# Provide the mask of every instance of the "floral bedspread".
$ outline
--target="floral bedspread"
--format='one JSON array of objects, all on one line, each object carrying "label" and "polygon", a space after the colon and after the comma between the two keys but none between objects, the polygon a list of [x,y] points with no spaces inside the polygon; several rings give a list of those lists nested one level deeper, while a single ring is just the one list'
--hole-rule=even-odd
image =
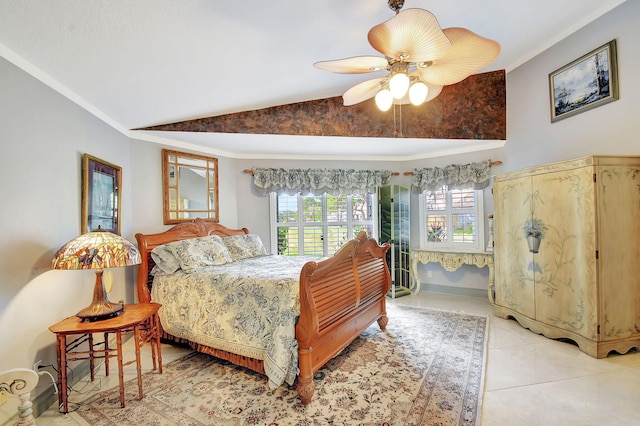
[{"label": "floral bedspread", "polygon": [[263,360],[270,388],[274,389],[284,383],[293,384],[298,371],[298,346],[295,336],[295,325],[299,312],[299,277],[302,266],[311,259],[318,262],[318,258],[267,255],[239,260],[224,265],[200,267],[189,273],[179,270],[173,274],[156,274],[152,289],[152,300],[163,305],[159,312],[160,320],[165,331],[172,335],[214,348],[254,358]]}]

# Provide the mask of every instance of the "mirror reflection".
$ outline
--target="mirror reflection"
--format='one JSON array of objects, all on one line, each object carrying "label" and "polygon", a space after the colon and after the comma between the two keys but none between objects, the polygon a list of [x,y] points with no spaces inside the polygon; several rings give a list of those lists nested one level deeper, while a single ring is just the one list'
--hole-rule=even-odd
[{"label": "mirror reflection", "polygon": [[173,224],[188,221],[197,218],[209,219],[218,222],[218,160],[215,158],[163,149],[163,175],[164,207],[164,224]]}]

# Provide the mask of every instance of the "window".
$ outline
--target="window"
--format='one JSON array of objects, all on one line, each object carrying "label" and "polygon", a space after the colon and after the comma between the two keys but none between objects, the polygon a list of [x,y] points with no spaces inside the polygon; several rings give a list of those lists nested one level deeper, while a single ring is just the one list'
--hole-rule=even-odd
[{"label": "window", "polygon": [[483,196],[483,191],[470,189],[453,189],[449,190],[444,186],[435,190],[427,190],[420,194],[420,215],[421,247],[436,250],[483,251],[484,240]]},{"label": "window", "polygon": [[366,230],[368,236],[377,237],[376,216],[377,204],[375,194],[367,194],[358,196],[342,195],[335,196],[326,194],[318,196],[282,195],[271,194],[272,228],[272,245],[271,252],[286,256],[308,255],[321,257],[333,255],[344,243],[353,238],[362,230]]}]

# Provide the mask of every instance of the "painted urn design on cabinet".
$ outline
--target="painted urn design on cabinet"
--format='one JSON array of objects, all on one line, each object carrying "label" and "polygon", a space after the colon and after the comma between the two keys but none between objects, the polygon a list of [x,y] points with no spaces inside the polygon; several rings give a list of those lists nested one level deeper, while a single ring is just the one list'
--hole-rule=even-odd
[{"label": "painted urn design on cabinet", "polygon": [[528,244],[529,252],[534,253],[538,253],[539,248],[540,244],[542,238],[544,238],[544,233],[547,229],[545,225],[541,221],[537,219],[528,219],[525,223],[523,227]]}]

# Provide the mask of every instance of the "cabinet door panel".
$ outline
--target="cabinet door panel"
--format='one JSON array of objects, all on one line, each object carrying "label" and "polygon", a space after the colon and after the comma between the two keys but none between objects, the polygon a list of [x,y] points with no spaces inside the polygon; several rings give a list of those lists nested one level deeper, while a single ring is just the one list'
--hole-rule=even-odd
[{"label": "cabinet door panel", "polygon": [[640,170],[636,167],[617,167],[603,166],[597,175],[598,185],[599,221],[599,245],[600,281],[602,285],[600,291],[603,313],[601,319],[601,339],[607,341],[636,336],[640,333],[640,245],[637,241],[640,237]]},{"label": "cabinet door panel", "polygon": [[536,320],[563,329],[571,331],[591,339],[596,339],[597,310],[596,261],[596,230],[593,167],[584,167],[579,169],[543,174],[532,178],[532,198],[533,218],[541,221],[544,226],[544,233],[540,244],[539,253],[533,255],[535,275]]},{"label": "cabinet door panel", "polygon": [[494,183],[493,191],[494,201],[494,244],[496,276],[496,304],[519,312],[531,318],[535,318],[534,283],[534,273],[531,269],[531,257],[522,227],[525,221],[531,214],[530,209],[531,177],[526,176],[521,178]]}]

